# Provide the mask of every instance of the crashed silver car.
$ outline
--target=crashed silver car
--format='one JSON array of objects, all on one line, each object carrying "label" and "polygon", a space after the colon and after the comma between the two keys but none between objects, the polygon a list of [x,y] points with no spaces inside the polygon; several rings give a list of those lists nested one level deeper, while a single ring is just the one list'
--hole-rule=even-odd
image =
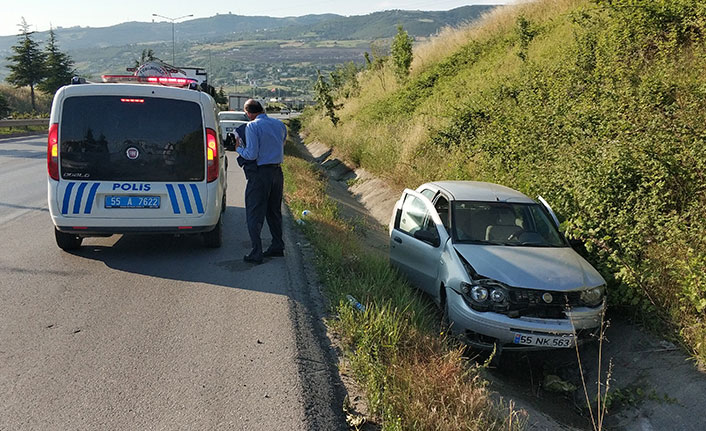
[{"label": "crashed silver car", "polygon": [[390,223],[390,263],[404,273],[412,284],[429,294],[441,308],[453,332],[462,336],[468,344],[479,348],[518,349],[538,349],[567,348],[590,337],[599,325],[604,306],[605,280],[590,264],[574,251],[558,229],[558,220],[548,204],[539,196],[538,203],[519,192],[497,184],[465,181],[442,181],[424,184],[415,191],[406,189],[395,206]]}]

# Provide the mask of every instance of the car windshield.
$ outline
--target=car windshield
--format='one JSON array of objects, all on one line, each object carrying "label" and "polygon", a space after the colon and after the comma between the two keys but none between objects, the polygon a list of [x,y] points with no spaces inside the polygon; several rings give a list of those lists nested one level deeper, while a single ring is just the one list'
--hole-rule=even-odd
[{"label": "car windshield", "polygon": [[218,115],[220,121],[247,121],[249,120],[245,114],[243,113],[219,113],[219,117]]},{"label": "car windshield", "polygon": [[564,247],[568,246],[545,210],[538,204],[495,202],[457,201],[453,203],[453,233],[455,242],[495,245],[545,247]]}]

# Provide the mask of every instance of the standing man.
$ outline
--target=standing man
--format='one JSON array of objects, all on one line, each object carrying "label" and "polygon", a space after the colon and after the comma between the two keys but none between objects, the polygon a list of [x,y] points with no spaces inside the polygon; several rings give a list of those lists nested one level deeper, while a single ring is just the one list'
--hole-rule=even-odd
[{"label": "standing man", "polygon": [[[248,229],[252,245],[252,250],[249,254],[244,256],[244,261],[256,264],[262,263],[264,257],[284,256],[284,243],[282,237],[282,227],[281,204],[283,193],[283,175],[280,165],[283,160],[284,144],[287,134],[286,127],[280,120],[271,118],[266,115],[262,106],[257,100],[249,99],[244,106],[244,110],[250,121],[245,128],[245,143],[240,142],[236,150],[244,159],[255,161],[256,168],[250,170],[248,175],[245,196],[246,216]],[[260,235],[264,220],[266,220],[272,237],[272,242],[269,248],[263,252]]]}]

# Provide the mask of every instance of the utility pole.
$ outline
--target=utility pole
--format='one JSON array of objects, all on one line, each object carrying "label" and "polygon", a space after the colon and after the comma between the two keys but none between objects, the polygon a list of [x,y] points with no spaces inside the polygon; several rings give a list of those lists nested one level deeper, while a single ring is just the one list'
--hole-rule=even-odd
[{"label": "utility pole", "polygon": [[185,18],[189,17],[193,17],[193,14],[191,14],[183,16],[176,18],[172,18],[153,13],[152,16],[162,18],[171,21],[172,27],[172,48],[173,53],[172,58],[172,66],[176,67],[175,62],[175,21]]}]

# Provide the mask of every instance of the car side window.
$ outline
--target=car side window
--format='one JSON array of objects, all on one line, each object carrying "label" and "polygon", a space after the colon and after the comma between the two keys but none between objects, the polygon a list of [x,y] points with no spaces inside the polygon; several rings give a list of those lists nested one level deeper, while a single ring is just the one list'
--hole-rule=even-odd
[{"label": "car side window", "polygon": [[436,227],[430,214],[422,200],[409,194],[405,199],[401,209],[401,214],[399,224],[399,230],[412,236],[419,230],[423,230],[431,232],[437,232]]},{"label": "car side window", "polygon": [[436,193],[435,191],[428,189],[425,189],[419,193],[421,194],[431,201],[432,201]]}]

